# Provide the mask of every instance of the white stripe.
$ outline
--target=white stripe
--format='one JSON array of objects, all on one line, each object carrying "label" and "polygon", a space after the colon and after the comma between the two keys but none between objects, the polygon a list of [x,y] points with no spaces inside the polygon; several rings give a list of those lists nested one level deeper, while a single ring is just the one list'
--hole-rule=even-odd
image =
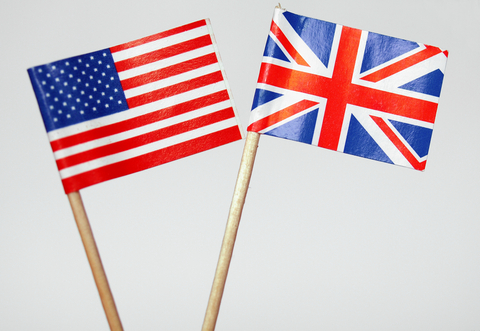
[{"label": "white stripe", "polygon": [[202,56],[215,52],[213,45],[209,45],[204,47],[161,60],[138,67],[124,71],[118,73],[120,80],[123,80],[134,77],[154,71],[168,67],[177,64]]},{"label": "white stripe", "polygon": [[184,142],[212,133],[232,127],[238,126],[234,117],[229,119],[187,132],[168,138],[130,150],[90,161],[68,168],[61,170],[60,173],[61,178],[64,179],[104,166],[115,163],[146,154],[171,146]]},{"label": "white stripe", "polygon": [[54,154],[56,160],[57,160],[96,148],[114,143],[125,140],[145,134],[183,122],[205,115],[227,108],[231,106],[230,101],[228,100],[222,102],[192,111],[173,117],[169,118],[140,127],[109,136],[87,142],[57,151]]},{"label": "white stripe", "polygon": [[127,59],[154,51],[177,44],[202,36],[209,34],[207,26],[203,26],[167,37],[150,42],[131,48],[117,52],[113,53],[112,54],[115,63],[116,62],[121,61]]},{"label": "white stripe", "polygon": [[127,100],[130,98],[147,93],[151,92],[170,86],[188,81],[220,70],[218,63],[216,63],[189,71],[183,73],[150,83],[143,85],[124,91]]},{"label": "white stripe", "polygon": [[124,111],[107,116],[94,119],[52,131],[48,132],[48,137],[50,141],[52,141],[100,127],[118,122],[142,115],[165,108],[200,97],[224,90],[226,89],[224,81],[222,81],[196,89],[151,103],[137,107]]}]

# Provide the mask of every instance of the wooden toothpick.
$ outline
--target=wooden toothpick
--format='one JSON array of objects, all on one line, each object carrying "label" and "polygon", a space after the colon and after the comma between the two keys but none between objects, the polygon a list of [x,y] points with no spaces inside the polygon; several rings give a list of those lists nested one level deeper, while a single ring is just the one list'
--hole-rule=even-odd
[{"label": "wooden toothpick", "polygon": [[67,194],[74,216],[86,253],[94,278],[100,297],[111,331],[123,331],[123,329],[116,307],[108,282],[92,232],[79,191]]},{"label": "wooden toothpick", "polygon": [[214,331],[219,311],[224,289],[235,242],[238,228],[252,172],[260,135],[259,133],[253,132],[248,132],[236,184],[232,201],[228,218],[219,258],[207,308],[203,325],[202,331]]}]

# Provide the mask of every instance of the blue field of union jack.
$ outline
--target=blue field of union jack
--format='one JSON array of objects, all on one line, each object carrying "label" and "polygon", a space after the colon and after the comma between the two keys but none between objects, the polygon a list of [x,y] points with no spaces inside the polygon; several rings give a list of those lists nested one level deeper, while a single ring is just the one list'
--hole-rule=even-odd
[{"label": "blue field of union jack", "polygon": [[424,170],[429,149],[448,53],[440,48],[352,28],[299,15],[276,8],[274,14],[263,57],[252,108],[248,130],[315,145],[325,148],[419,170]]}]

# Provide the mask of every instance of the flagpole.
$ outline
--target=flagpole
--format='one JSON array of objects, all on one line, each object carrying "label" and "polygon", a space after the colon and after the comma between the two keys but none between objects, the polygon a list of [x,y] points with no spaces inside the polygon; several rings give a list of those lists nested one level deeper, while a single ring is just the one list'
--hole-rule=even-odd
[{"label": "flagpole", "polygon": [[80,192],[70,192],[68,197],[74,216],[86,253],[94,278],[100,297],[111,331],[123,331],[123,329],[116,307],[108,282],[92,232],[81,197]]},{"label": "flagpole", "polygon": [[248,132],[235,188],[230,209],[223,241],[208,304],[203,324],[202,331],[214,331],[219,311],[234,246],[238,228],[252,172],[260,135],[259,133],[253,132]]}]

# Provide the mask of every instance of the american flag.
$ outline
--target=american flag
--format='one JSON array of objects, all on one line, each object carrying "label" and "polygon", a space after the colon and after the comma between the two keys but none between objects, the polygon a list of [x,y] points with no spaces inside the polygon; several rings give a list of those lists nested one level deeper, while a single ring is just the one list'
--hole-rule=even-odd
[{"label": "american flag", "polygon": [[252,108],[248,130],[302,142],[354,155],[421,170],[425,169],[448,53],[435,47],[340,25],[299,15],[276,8],[267,40]]},{"label": "american flag", "polygon": [[209,20],[201,20],[186,25],[114,47],[34,67],[28,70],[65,191],[69,193],[91,185],[146,169],[238,140],[242,138],[233,101],[218,52]]}]

